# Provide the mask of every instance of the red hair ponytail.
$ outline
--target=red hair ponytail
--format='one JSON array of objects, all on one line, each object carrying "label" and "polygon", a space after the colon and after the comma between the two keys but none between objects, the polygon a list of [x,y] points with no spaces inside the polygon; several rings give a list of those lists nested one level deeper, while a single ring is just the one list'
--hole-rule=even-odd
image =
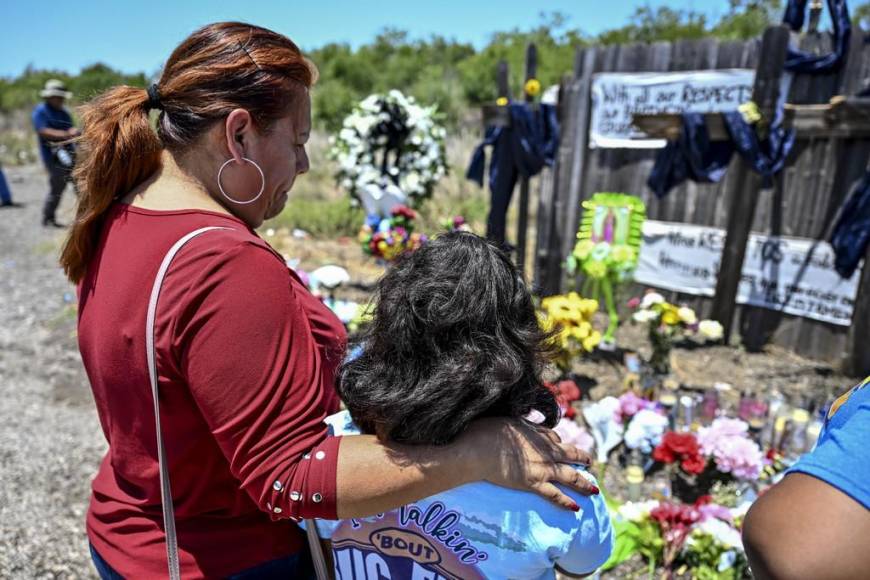
[{"label": "red hair ponytail", "polygon": [[276,120],[289,114],[299,88],[311,86],[316,77],[316,70],[291,40],[268,29],[236,22],[210,24],[195,32],[178,46],[167,61],[158,84],[161,110],[155,134],[148,120],[149,95],[145,90],[124,86],[113,88],[82,108],[83,133],[80,138],[81,150],[74,176],[80,191],[76,218],[61,254],[61,264],[70,280],[77,283],[83,278],[95,254],[103,218],[111,204],[143,182],[159,168],[161,148],[175,154],[195,146],[200,136],[236,108],[246,108],[260,128],[266,129]]}]

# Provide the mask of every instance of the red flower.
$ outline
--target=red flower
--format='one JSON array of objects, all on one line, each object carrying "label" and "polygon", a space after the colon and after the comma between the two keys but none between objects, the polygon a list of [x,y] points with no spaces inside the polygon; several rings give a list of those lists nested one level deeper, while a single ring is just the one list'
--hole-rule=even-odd
[{"label": "red flower", "polygon": [[409,220],[413,220],[416,219],[416,214],[413,210],[408,207],[404,205],[396,205],[391,211],[392,217],[403,217]]},{"label": "red flower", "polygon": [[570,403],[579,399],[581,395],[580,390],[575,381],[569,379],[565,379],[558,382],[556,386],[557,395]]},{"label": "red flower", "polygon": [[690,433],[683,433],[669,432],[664,435],[663,442],[668,447],[675,453],[681,455],[696,455],[699,451],[699,446],[696,437]]},{"label": "red flower", "polygon": [[672,463],[676,460],[676,456],[670,448],[663,443],[662,443],[653,450],[652,457],[655,460],[662,463],[668,464]]},{"label": "red flower", "polygon": [[698,475],[702,473],[706,467],[707,462],[706,458],[699,454],[695,454],[684,457],[681,463],[682,469],[688,473]]}]

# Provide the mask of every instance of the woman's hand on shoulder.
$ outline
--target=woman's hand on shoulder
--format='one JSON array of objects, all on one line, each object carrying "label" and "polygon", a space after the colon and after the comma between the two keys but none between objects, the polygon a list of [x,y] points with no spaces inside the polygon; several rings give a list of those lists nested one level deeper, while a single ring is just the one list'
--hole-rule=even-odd
[{"label": "woman's hand on shoulder", "polygon": [[516,419],[488,418],[475,421],[464,436],[483,472],[483,478],[495,484],[515,489],[534,492],[564,508],[576,511],[580,508],[574,500],[561,491],[554,483],[561,483],[588,495],[599,494],[598,488],[587,480],[573,465],[581,464],[587,466],[591,465],[591,455],[571,445],[562,443],[555,431]]}]

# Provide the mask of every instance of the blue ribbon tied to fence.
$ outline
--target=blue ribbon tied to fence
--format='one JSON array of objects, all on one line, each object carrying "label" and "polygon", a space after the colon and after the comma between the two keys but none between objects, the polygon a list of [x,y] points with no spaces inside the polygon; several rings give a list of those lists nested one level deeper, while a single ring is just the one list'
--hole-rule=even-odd
[{"label": "blue ribbon tied to fence", "polygon": [[722,112],[723,121],[730,140],[711,141],[703,113],[686,113],[682,115],[682,130],[680,138],[667,144],[658,155],[647,183],[657,197],[662,198],[673,188],[687,179],[704,183],[714,183],[720,181],[726,171],[734,152],[738,152],[751,169],[762,176],[764,187],[771,187],[774,176],[781,170],[794,144],[795,132],[778,125],[770,128],[764,140],[759,137],[755,126],[746,122],[740,112]]},{"label": "blue ribbon tied to fence", "polygon": [[[846,0],[827,0],[827,5],[831,16],[833,31],[833,49],[830,53],[823,55],[816,55],[808,53],[789,47],[784,69],[794,73],[817,74],[835,71],[841,66],[845,59],[848,50],[851,33],[851,25]],[[789,0],[782,23],[789,25],[792,31],[798,32],[803,28],[806,12],[807,0]]]},{"label": "blue ribbon tied to fence", "polygon": [[488,236],[500,242],[504,242],[506,214],[515,184],[520,176],[529,177],[536,175],[546,166],[554,165],[559,142],[559,128],[555,106],[541,103],[535,110],[529,103],[511,103],[507,106],[510,117],[510,126],[490,126],[486,130],[484,139],[473,152],[466,177],[482,186],[486,159],[486,147],[492,147],[489,175],[489,184],[492,202],[487,227]]},{"label": "blue ribbon tied to fence", "polygon": [[833,230],[830,242],[835,253],[835,269],[844,278],[851,278],[865,254],[867,247],[870,242],[870,170],[868,170],[860,181],[850,194],[839,213],[839,217]]}]

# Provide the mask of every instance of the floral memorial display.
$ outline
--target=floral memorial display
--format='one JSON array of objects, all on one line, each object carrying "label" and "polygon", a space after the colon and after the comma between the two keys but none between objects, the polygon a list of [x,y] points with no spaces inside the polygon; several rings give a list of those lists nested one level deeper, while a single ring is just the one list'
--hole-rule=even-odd
[{"label": "floral memorial display", "polygon": [[335,179],[351,196],[354,203],[361,203],[368,214],[387,217],[395,205],[404,204],[415,208],[431,196],[435,185],[448,171],[444,143],[446,131],[439,122],[436,108],[422,106],[413,98],[397,90],[392,90],[385,94],[373,94],[361,101],[345,119],[339,133],[331,139],[330,157],[339,164]]},{"label": "floral memorial display", "polygon": [[400,256],[403,252],[415,250],[428,241],[426,235],[414,231],[415,227],[416,213],[405,205],[398,205],[393,208],[389,216],[385,219],[371,213],[360,231],[358,238],[365,253],[385,262],[391,262]]},{"label": "floral memorial display", "polygon": [[569,372],[572,360],[586,352],[592,351],[599,343],[602,335],[592,327],[592,317],[598,309],[598,302],[594,300],[584,299],[574,291],[568,294],[545,297],[541,302],[540,318],[542,327],[548,332],[555,332],[555,342],[559,352],[554,362],[564,374]]},{"label": "floral memorial display", "polygon": [[699,321],[694,310],[685,306],[681,307],[666,302],[663,296],[655,292],[648,292],[641,298],[632,299],[628,305],[636,310],[632,317],[635,322],[647,325],[650,344],[652,348],[652,354],[649,363],[654,373],[663,375],[670,372],[670,355],[674,342],[696,334],[704,340],[712,342],[720,341],[723,336],[723,328],[718,322],[710,320]]},{"label": "floral memorial display", "polygon": [[567,263],[569,273],[580,272],[586,276],[582,294],[597,299],[602,296],[605,302],[610,321],[602,339],[605,344],[612,345],[619,320],[614,295],[616,286],[631,279],[632,272],[636,269],[642,237],[642,225],[646,218],[645,204],[638,198],[630,195],[615,193],[597,193],[582,204],[584,209],[577,237],[578,241]]}]

